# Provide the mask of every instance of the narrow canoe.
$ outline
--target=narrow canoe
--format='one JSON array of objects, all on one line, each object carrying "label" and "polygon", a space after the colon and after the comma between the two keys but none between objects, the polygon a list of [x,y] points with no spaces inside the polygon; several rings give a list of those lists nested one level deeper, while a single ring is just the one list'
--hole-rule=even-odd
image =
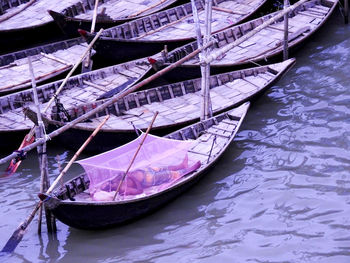
[{"label": "narrow canoe", "polygon": [[[241,67],[248,64],[252,65],[261,62],[270,60],[283,53],[284,25],[284,19],[282,18],[257,33],[215,60],[211,62],[211,72],[215,74],[229,70],[233,67]],[[289,14],[289,40],[288,44],[290,49],[298,46],[318,30],[328,19],[336,7],[338,0],[311,0],[298,7]],[[211,53],[218,51],[221,48],[244,36],[269,19],[276,15],[278,12],[273,13],[240,25],[235,26],[224,31],[218,33],[212,36],[218,41],[211,48]],[[177,81],[179,75],[183,78],[190,79],[200,76],[199,57],[198,56],[188,61],[181,66],[170,72],[165,77],[170,81]],[[159,65],[165,62],[164,67],[177,61],[197,48],[197,43],[193,42],[169,52],[166,59],[158,62]]]},{"label": "narrow canoe", "polygon": [[166,138],[181,140],[194,140],[193,145],[188,153],[188,158],[200,161],[200,167],[195,171],[183,177],[163,190],[149,195],[135,196],[132,200],[113,201],[93,201],[87,192],[90,182],[88,177],[84,174],[77,177],[66,183],[55,191],[52,196],[40,195],[45,204],[53,213],[57,219],[72,227],[82,229],[98,229],[110,227],[118,225],[134,220],[154,211],[172,200],[187,190],[199,180],[218,160],[223,154],[233,140],[240,127],[249,107],[249,101],[239,107],[213,118],[197,123],[166,136]]},{"label": "narrow canoe", "polygon": [[[196,39],[196,33],[193,17],[191,3],[187,3],[182,5],[135,20],[105,30],[99,40],[95,43],[94,48],[97,52],[97,54],[105,59],[117,61],[121,62],[127,60],[148,56],[160,52],[167,44],[168,51]],[[220,0],[213,2],[212,21],[212,32],[216,33],[244,21],[257,11],[267,0],[254,0],[248,1],[244,0]],[[205,18],[204,5],[204,1],[196,1],[199,18],[202,28],[202,32],[204,32],[204,22]],[[90,43],[94,35],[80,30]]]},{"label": "narrow canoe", "polygon": [[[101,152],[124,144],[137,137],[135,129],[146,130],[155,112],[159,110],[159,114],[153,126],[153,132],[160,136],[194,122],[199,119],[200,105],[200,86],[201,78],[187,81],[166,85],[129,94],[87,121],[79,123],[56,138],[60,144],[70,148],[77,149],[104,118],[105,114],[111,114],[109,121],[102,128],[91,143],[87,146],[86,151]],[[293,58],[284,62],[211,76],[210,81],[213,110],[215,114],[239,105],[261,93],[274,83],[296,62]],[[74,119],[102,104],[104,100],[78,105],[72,108],[66,107],[69,117]],[[49,118],[43,118],[50,130],[54,130],[66,123],[58,120],[55,113]]]}]

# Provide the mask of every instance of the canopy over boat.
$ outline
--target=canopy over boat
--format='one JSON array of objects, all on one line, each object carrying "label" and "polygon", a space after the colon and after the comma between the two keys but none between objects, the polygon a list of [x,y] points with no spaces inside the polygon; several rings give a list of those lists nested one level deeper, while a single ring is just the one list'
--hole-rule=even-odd
[{"label": "canopy over boat", "polygon": [[141,134],[138,138],[127,144],[104,153],[85,159],[78,161],[83,167],[90,180],[90,184],[89,191],[92,198],[97,201],[111,201],[119,187],[120,182],[122,181],[120,189],[117,196],[118,200],[128,200],[138,198],[162,191],[167,188],[183,176],[199,168],[201,162],[188,158],[188,150],[192,147],[193,141],[181,141],[159,137],[152,135],[148,135],[145,139],[133,163],[124,180],[122,179],[129,166],[138,147],[141,144],[145,134]]}]

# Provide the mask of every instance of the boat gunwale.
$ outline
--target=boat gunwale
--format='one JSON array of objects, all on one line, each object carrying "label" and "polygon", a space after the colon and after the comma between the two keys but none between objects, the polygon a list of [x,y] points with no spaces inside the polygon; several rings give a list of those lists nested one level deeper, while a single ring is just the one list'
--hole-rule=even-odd
[{"label": "boat gunwale", "polygon": [[[168,9],[152,14],[112,27],[105,30],[102,35],[98,41],[110,41],[130,43],[136,42],[139,43],[159,43],[168,42],[170,43],[180,41],[189,41],[194,40],[197,36],[189,37],[177,38],[157,40],[150,40],[134,39],[141,37],[145,34],[153,35],[149,32],[151,32],[169,24],[180,20],[193,13],[192,12],[191,3],[187,3]],[[188,11],[183,11],[184,15],[174,21],[170,21],[166,24],[162,24],[154,29],[150,29],[146,27],[146,31],[134,37],[128,38],[113,37],[112,35],[116,33],[120,28],[125,34],[131,34],[130,31],[134,29],[139,27],[139,24],[145,24],[150,18],[154,21],[153,17],[156,16],[158,21],[162,20],[161,16],[171,16],[171,12],[178,9],[183,10],[191,9]],[[265,4],[268,0],[261,0],[259,5],[254,9],[247,13],[243,16],[235,23],[231,25],[228,25],[212,32],[212,35],[222,31],[234,26],[240,23],[245,20],[252,15]],[[231,0],[225,0],[221,1],[213,1],[213,6],[218,6],[220,3]],[[196,1],[196,3],[200,2],[200,9],[197,11],[204,10],[204,5],[203,1]],[[199,8],[199,4],[197,4],[197,8]],[[128,28],[128,31],[123,30]],[[94,35],[91,35],[91,40]],[[190,16],[189,19],[192,17],[194,16]]]}]

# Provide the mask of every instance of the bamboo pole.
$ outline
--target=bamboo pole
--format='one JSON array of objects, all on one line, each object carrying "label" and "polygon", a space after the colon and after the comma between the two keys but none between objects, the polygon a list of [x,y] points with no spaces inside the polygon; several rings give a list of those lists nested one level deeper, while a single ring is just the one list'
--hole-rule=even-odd
[{"label": "bamboo pole", "polygon": [[[100,29],[100,30],[91,42],[86,49],[84,53],[78,60],[75,64],[74,66],[69,72],[66,77],[58,88],[53,96],[49,101],[45,108],[43,113],[46,113],[55,99],[62,90],[63,88],[66,84],[68,80],[72,75],[76,69],[82,61],[92,47],[93,45],[102,33],[104,29]],[[28,143],[31,140],[34,134],[34,126],[29,132],[26,139]]]},{"label": "bamboo pole", "polygon": [[213,5],[212,10],[213,10],[227,13],[239,15],[245,16],[249,13],[247,12],[241,12],[225,8],[214,6]]},{"label": "bamboo pole", "polygon": [[73,163],[78,157],[81,153],[95,136],[100,130],[110,117],[110,115],[107,115],[105,118],[98,126],[90,136],[78,150],[69,162],[61,172],[59,176],[58,176],[50,187],[47,191],[46,194],[50,194],[53,190],[54,188],[57,184],[62,178],[66,173]]},{"label": "bamboo pole", "polygon": [[133,164],[144,142],[151,129],[156,118],[158,114],[158,111],[156,111],[152,120],[150,124],[137,149],[131,161],[122,178],[117,188],[112,200],[114,201],[119,192],[121,186]]},{"label": "bamboo pole", "polygon": [[197,38],[197,44],[198,48],[201,48],[203,46],[202,35],[200,25],[198,13],[196,5],[194,0],[191,0],[192,13],[195,25],[196,34]]},{"label": "bamboo pole", "polygon": [[[288,14],[287,12],[284,16],[284,37],[283,60],[287,60],[288,58],[288,29],[289,25],[288,18],[289,20]],[[289,6],[289,0],[284,0],[284,10],[288,8]]]},{"label": "bamboo pole", "polygon": [[90,50],[103,31],[103,29],[100,29],[99,31],[90,43],[83,54],[78,60],[75,64],[74,66],[67,75],[59,87],[56,91],[54,95],[50,100],[44,109],[44,113],[49,109],[51,105],[54,101],[57,96],[62,90],[63,88],[66,84],[68,80],[74,72],[79,65],[83,60]]},{"label": "bamboo pole", "polygon": [[[91,53],[91,49],[90,48],[89,53],[85,60],[82,64],[82,73],[86,72],[91,71],[92,67]],[[97,13],[99,0],[96,0],[95,3],[93,15],[91,27],[90,32],[92,35],[95,31],[95,26],[97,18]]]},{"label": "bamboo pole", "polygon": [[93,33],[95,32],[95,28],[97,17],[97,13],[99,0],[96,0],[95,3],[93,15],[92,23],[90,32]]},{"label": "bamboo pole", "polygon": [[[188,60],[199,54],[201,50],[208,47],[212,45],[217,41],[212,40],[202,47],[196,50],[174,63],[159,71],[153,75],[133,86],[122,91],[112,98],[108,100],[94,109],[77,118],[56,130],[52,132],[45,138],[39,140],[21,149],[23,152],[27,152],[33,149],[38,145],[43,143],[46,141],[55,137],[74,126],[78,123],[83,121],[88,118],[103,110],[117,101],[121,98],[134,91],[135,91],[145,85],[158,78],[166,73],[182,64]],[[0,165],[5,163],[16,157],[18,153],[14,152],[13,153],[1,159],[0,160]]]},{"label": "bamboo pole", "polygon": [[32,0],[30,1],[23,6],[16,10],[16,11],[3,16],[0,19],[0,23],[5,21],[9,19],[18,14],[27,8],[35,2],[36,2],[36,0]]},{"label": "bamboo pole", "polygon": [[[211,115],[212,111],[211,109],[210,96],[210,91],[209,87],[210,83],[209,84],[210,72],[210,65],[209,63],[205,65],[205,72],[206,70],[205,79],[205,105],[204,103],[205,110],[205,114],[204,118],[207,119],[212,116]],[[210,0],[206,0],[206,33],[204,39],[205,39],[205,43],[208,43],[210,39],[211,35],[211,31],[212,11],[212,1]],[[205,56],[206,58],[209,54],[209,49],[208,47],[205,51]]]},{"label": "bamboo pole", "polygon": [[[44,114],[49,108],[54,100],[62,90],[66,83],[73,73],[78,66],[82,61],[92,47],[95,42],[102,33],[104,29],[100,29],[100,30],[88,46],[84,53],[78,60],[74,66],[67,75],[59,87],[56,91],[54,95],[50,100],[46,106],[44,110]],[[25,137],[23,141],[19,149],[21,152],[23,148],[26,148],[21,146],[24,145],[30,144],[33,138],[35,130],[35,126],[34,126]],[[7,170],[11,170],[11,174],[15,172],[19,165],[17,164],[15,167],[11,168],[12,164],[12,161],[7,169]],[[41,144],[43,143],[42,141]]]},{"label": "bamboo pole", "polygon": [[[201,110],[200,119],[203,120],[209,118],[211,110],[209,110],[210,104],[209,78],[210,76],[210,65],[209,63],[205,63],[203,62],[206,57],[207,57],[209,53],[208,49],[204,49],[202,53],[200,59],[201,64],[200,62],[202,76],[201,83]],[[204,39],[203,43],[205,44],[209,41],[211,34],[211,28],[212,6],[212,1],[210,0],[206,0],[205,3],[205,32]]]},{"label": "bamboo pole", "polygon": [[162,1],[158,2],[157,3],[142,10],[128,16],[128,18],[132,18],[141,14],[148,11],[153,8],[158,6],[159,5],[163,4],[166,0],[160,0]]},{"label": "bamboo pole", "polygon": [[[42,205],[44,201],[39,201],[33,210],[29,215],[17,228],[7,242],[1,251],[1,252],[12,253],[22,239],[25,233],[25,231],[33,219],[36,213]],[[109,118],[109,114],[106,117],[90,136],[78,150],[64,169],[55,180],[48,190],[47,190],[45,194],[47,195],[51,193],[57,184],[62,178],[73,163],[93,138],[99,131]]]},{"label": "bamboo pole", "polygon": [[245,35],[233,42],[216,51],[211,53],[205,60],[204,63],[209,63],[221,56],[233,48],[237,46],[251,37],[263,29],[276,21],[284,16],[284,14],[292,11],[299,6],[308,1],[309,0],[300,0],[300,1],[290,6],[278,14],[268,20]]},{"label": "bamboo pole", "polygon": [[[40,105],[39,101],[38,96],[35,78],[32,64],[30,55],[28,57],[28,62],[31,79],[34,98],[34,102],[36,107],[36,111],[38,120],[37,134],[36,138],[44,138],[44,125],[42,121]],[[41,174],[40,185],[40,192],[45,192],[49,185],[47,159],[46,149],[47,147],[45,142],[44,144],[40,146],[38,144],[37,150],[39,158],[39,162]],[[51,225],[52,220],[52,216],[49,211],[45,211],[46,216],[46,220],[48,232],[52,232],[54,228],[52,224]],[[41,234],[42,213],[42,209],[40,206],[39,212],[38,229],[38,233]]]},{"label": "bamboo pole", "polygon": [[[197,9],[194,0],[191,0],[191,2],[193,17],[195,25],[195,29],[197,38],[196,37],[198,49],[199,48],[203,46],[202,32],[201,34],[201,32],[200,23]],[[200,119],[203,120],[205,115],[205,106],[204,108],[205,93],[203,89],[203,85],[205,85],[204,81],[206,74],[206,70],[205,65],[201,63],[200,67],[202,79],[201,80],[201,87],[200,115]],[[205,53],[204,49],[199,55],[200,62],[202,62],[205,54]]]}]

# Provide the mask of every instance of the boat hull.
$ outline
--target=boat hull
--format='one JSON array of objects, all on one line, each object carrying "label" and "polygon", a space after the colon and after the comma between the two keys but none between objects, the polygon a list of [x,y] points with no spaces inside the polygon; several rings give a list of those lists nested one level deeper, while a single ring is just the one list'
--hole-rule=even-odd
[{"label": "boat hull", "polygon": [[60,30],[54,22],[50,22],[39,26],[24,28],[25,29],[4,30],[0,31],[0,55],[35,46],[41,45],[50,42],[62,40],[64,39],[64,35],[62,34]]},{"label": "boat hull", "polygon": [[149,214],[159,209],[186,191],[201,179],[204,174],[201,170],[193,179],[160,195],[134,202],[111,204],[100,204],[97,202],[88,204],[76,202],[62,202],[55,208],[51,210],[57,219],[69,226],[80,229],[91,230],[108,228],[127,223]]},{"label": "boat hull", "polygon": [[[89,31],[91,30],[92,20],[80,19],[65,15],[61,13],[55,12],[50,10],[49,12],[52,17],[57,25],[65,35],[70,37],[74,37],[79,36],[78,29],[83,29]],[[144,16],[142,13],[138,16],[128,18],[126,17],[122,17],[118,19],[103,19],[97,18],[95,26],[95,31],[99,30],[102,28],[106,29],[132,20],[140,17]],[[168,0],[166,4],[162,5],[151,8],[147,14],[152,13],[159,11],[163,9],[170,8],[176,4],[176,0]]]},{"label": "boat hull", "polygon": [[[170,41],[148,41],[126,40],[120,40],[101,38],[102,40],[96,42],[93,47],[96,52],[96,56],[99,57],[105,61],[105,63],[123,63],[123,62],[136,59],[153,55],[158,53],[162,51],[167,45],[167,50],[170,51],[178,47],[189,43],[193,39],[184,40]],[[92,41],[92,37],[89,37],[88,42]]]},{"label": "boat hull", "polygon": [[[88,152],[101,152],[109,150],[129,142],[137,137],[136,131],[133,130],[130,123],[130,130],[112,130],[110,131],[102,129],[94,138],[84,150]],[[90,135],[92,131],[91,129],[85,129],[78,126],[76,126],[68,130],[56,137],[55,140],[58,144],[74,150],[78,149]],[[218,114],[224,111],[238,106],[249,100],[250,101],[254,100],[255,98],[259,96],[278,81],[294,64],[293,62],[279,72],[277,76],[273,80],[263,87],[257,92],[248,96],[240,98],[237,102],[231,104],[229,108],[224,108],[214,114]],[[162,136],[199,120],[199,116],[198,118],[194,118],[187,121],[183,121],[176,123],[153,128],[152,133],[159,136]],[[62,126],[62,123],[54,123],[53,121],[49,121],[49,130],[50,132]]]}]

